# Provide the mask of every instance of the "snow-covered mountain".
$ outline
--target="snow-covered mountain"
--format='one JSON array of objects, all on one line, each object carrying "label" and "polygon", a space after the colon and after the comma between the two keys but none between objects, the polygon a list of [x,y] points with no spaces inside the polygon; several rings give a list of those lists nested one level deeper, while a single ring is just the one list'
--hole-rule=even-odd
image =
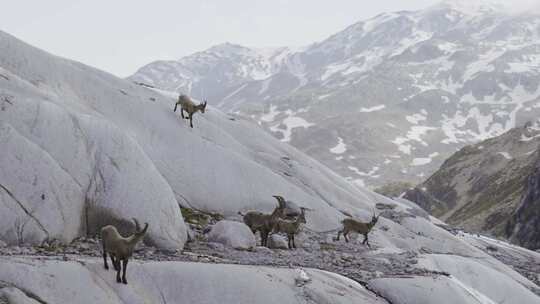
[{"label": "snow-covered mountain", "polygon": [[[456,233],[409,201],[389,199],[348,182],[326,167],[285,143],[279,141],[251,122],[210,107],[206,113],[196,115],[193,129],[173,111],[174,96],[126,81],[79,63],[57,57],[30,46],[0,31],[0,194],[0,303],[276,303],[395,303],[461,303],[466,304],[507,302],[532,304],[538,302],[540,290],[536,284],[540,254],[492,240]],[[262,247],[239,251],[206,241],[204,234],[197,234],[198,245],[213,249],[213,255],[200,257],[184,247],[188,230],[180,208],[227,218],[249,231],[239,220],[237,212],[251,209],[269,211],[276,205],[273,194],[281,194],[299,206],[308,207],[306,231],[314,240],[299,238],[305,245],[293,251],[274,250]],[[112,223],[127,232],[132,217],[150,223],[143,253],[137,252],[128,269],[129,285],[116,284],[113,273],[104,269],[97,240],[92,238],[102,225]],[[371,249],[353,239],[350,243],[334,242],[332,238],[346,215],[366,221],[378,209],[381,217],[370,233]],[[288,267],[263,266],[249,262],[256,258],[275,260]],[[488,255],[484,242],[497,249],[503,258]],[[341,265],[339,274],[313,269]],[[501,262],[504,257],[528,267],[519,267]],[[352,273],[363,279],[355,281],[344,276]],[[185,262],[194,257],[199,263]],[[79,247],[81,240],[91,241]]]},{"label": "snow-covered mountain", "polygon": [[281,48],[261,50],[226,44],[175,61],[151,63],[129,78],[172,91],[188,93],[200,98],[205,97],[220,109],[249,116],[282,140],[289,143],[334,169],[341,175],[359,183],[374,186],[400,181],[417,182],[432,174],[446,158],[465,145],[498,135],[529,120],[535,120],[540,113],[540,15],[531,13],[511,14],[504,5],[488,1],[449,0],[420,11],[404,11],[381,14],[371,19],[356,23],[325,40],[300,49]]}]

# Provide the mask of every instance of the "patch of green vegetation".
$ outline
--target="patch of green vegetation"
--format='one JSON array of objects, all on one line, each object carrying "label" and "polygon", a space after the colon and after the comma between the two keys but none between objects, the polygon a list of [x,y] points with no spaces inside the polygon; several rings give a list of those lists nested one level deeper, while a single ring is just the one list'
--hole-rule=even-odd
[{"label": "patch of green vegetation", "polygon": [[191,224],[198,225],[203,227],[209,225],[207,224],[213,223],[219,221],[223,219],[223,215],[218,213],[206,212],[190,208],[181,207],[181,211],[185,222]]},{"label": "patch of green vegetation", "polygon": [[51,239],[53,240],[48,240],[42,243],[41,245],[35,247],[48,252],[57,252],[63,250],[65,247],[65,245],[60,242],[60,241],[56,239]]},{"label": "patch of green vegetation", "polygon": [[335,251],[336,249],[336,245],[331,243],[321,242],[320,245],[320,250],[325,251]]},{"label": "patch of green vegetation", "polygon": [[[459,222],[463,220],[477,215],[487,211],[497,205],[503,203],[513,201],[517,201],[521,195],[526,182],[527,174],[515,174],[513,178],[506,180],[507,170],[502,170],[496,174],[491,176],[482,182],[483,186],[479,190],[478,194],[475,199],[453,214],[449,220],[452,222]],[[475,194],[470,192],[469,195],[473,196]]]}]

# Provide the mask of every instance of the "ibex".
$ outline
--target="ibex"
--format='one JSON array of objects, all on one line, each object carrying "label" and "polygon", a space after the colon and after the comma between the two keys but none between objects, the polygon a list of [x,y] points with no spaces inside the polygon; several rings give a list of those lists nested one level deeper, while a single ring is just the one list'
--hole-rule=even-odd
[{"label": "ibex", "polygon": [[[190,121],[190,127],[193,128],[192,119],[193,115],[198,111],[202,112],[200,113],[205,113],[205,110],[207,103],[206,99],[202,104],[197,105],[193,102],[189,96],[185,95],[181,94],[183,95],[179,95],[178,101],[176,103],[174,108],[174,112],[176,112],[177,107],[180,103],[181,107],[181,117],[184,119],[189,119]],[[184,117],[184,112],[185,110],[188,115],[188,117]]]},{"label": "ibex", "polygon": [[287,234],[288,242],[288,249],[296,248],[294,236],[300,232],[300,225],[306,223],[305,212],[306,208],[301,207],[301,212],[297,219],[293,221],[289,220],[277,219],[277,220],[274,226],[273,232],[276,233],[282,232]]},{"label": "ibex", "polygon": [[368,239],[368,234],[372,229],[377,222],[379,217],[373,214],[371,221],[367,223],[362,222],[355,220],[351,218],[344,219],[342,222],[343,226],[343,230],[339,231],[336,239],[339,241],[341,233],[343,233],[346,242],[350,242],[347,236],[350,232],[356,232],[364,235],[364,239],[362,244],[367,244],[368,248],[370,245]]},{"label": "ibex", "polygon": [[[257,211],[250,211],[243,215],[243,220],[245,224],[249,227],[254,234],[258,231],[260,232],[261,240],[261,246],[267,246],[267,241],[269,233],[272,231],[276,222],[279,218],[283,217],[285,206],[285,201],[282,196],[274,195],[273,197],[277,199],[279,205],[275,208],[271,214],[265,214],[261,212]],[[241,216],[242,214],[239,212]]]},{"label": "ibex", "polygon": [[[144,229],[141,229],[137,220],[133,218],[135,224],[136,232],[132,235],[128,237],[122,237],[114,226],[110,225],[105,226],[101,230],[102,245],[104,265],[105,269],[109,269],[107,262],[107,253],[109,253],[111,261],[115,270],[117,271],[117,276],[116,278],[117,282],[127,284],[126,275],[126,271],[129,258],[132,256],[134,248],[139,241],[142,240],[148,228],[148,223],[145,223]],[[123,269],[122,279],[120,278],[121,267]],[[122,267],[120,264],[121,260],[123,263]]]}]

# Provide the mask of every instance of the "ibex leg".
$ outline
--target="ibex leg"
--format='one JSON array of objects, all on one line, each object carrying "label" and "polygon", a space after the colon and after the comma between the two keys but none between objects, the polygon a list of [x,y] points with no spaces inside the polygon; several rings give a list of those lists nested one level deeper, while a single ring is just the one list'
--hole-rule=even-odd
[{"label": "ibex leg", "polygon": [[362,243],[363,244],[367,244],[368,247],[370,247],[370,245],[368,239],[368,235],[366,234],[364,234],[364,239]]},{"label": "ibex leg", "polygon": [[107,263],[107,254],[105,250],[105,248],[103,248],[103,255],[104,267],[107,271],[109,268],[109,267]]},{"label": "ibex leg", "polygon": [[260,230],[261,242],[261,246],[266,246],[265,230],[264,232],[264,230]]},{"label": "ibex leg", "polygon": [[114,255],[110,254],[109,254],[111,261],[115,270],[118,270],[119,266],[120,268],[118,260]]},{"label": "ibex leg", "polygon": [[120,259],[116,259],[117,261],[118,266],[116,280],[119,284],[120,283],[122,282],[121,277],[120,275],[121,271]]},{"label": "ibex leg", "polygon": [[125,284],[127,284],[126,275],[127,266],[128,262],[128,259],[127,258],[123,260],[123,271],[122,282]]}]

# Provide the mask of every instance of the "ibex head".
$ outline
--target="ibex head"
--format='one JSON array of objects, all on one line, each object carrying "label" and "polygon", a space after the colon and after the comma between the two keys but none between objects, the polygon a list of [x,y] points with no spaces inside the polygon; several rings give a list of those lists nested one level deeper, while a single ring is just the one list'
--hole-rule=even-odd
[{"label": "ibex head", "polygon": [[148,223],[145,223],[145,226],[142,230],[137,219],[133,218],[133,220],[135,224],[136,231],[135,234],[141,236],[143,236],[146,232],[148,228]]},{"label": "ibex head", "polygon": [[284,198],[281,196],[277,195],[273,195],[273,197],[277,199],[279,205],[279,209],[280,208],[284,209],[286,207],[286,203]]},{"label": "ibex head", "polygon": [[373,226],[377,223],[377,222],[379,218],[380,214],[376,216],[375,213],[375,211],[373,211],[373,213],[372,218],[370,223],[372,227]]},{"label": "ibex head", "polygon": [[204,102],[199,105],[199,110],[200,108],[201,113],[205,113],[205,109],[207,104],[207,100],[205,98]]},{"label": "ibex head", "polygon": [[305,212],[306,210],[310,211],[312,210],[304,207],[300,207],[301,213],[299,216],[298,220],[301,224],[302,223],[306,224],[307,222],[305,216]]}]

